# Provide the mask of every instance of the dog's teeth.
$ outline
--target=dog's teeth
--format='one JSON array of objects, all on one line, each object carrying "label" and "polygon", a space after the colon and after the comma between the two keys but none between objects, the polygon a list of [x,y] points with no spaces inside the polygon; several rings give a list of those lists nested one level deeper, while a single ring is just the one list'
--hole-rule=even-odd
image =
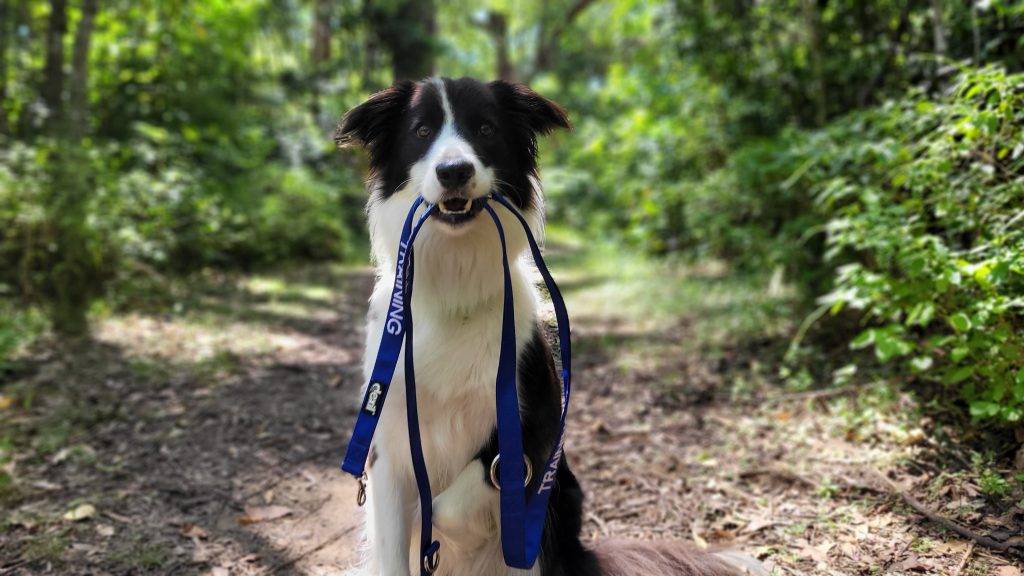
[{"label": "dog's teeth", "polygon": [[440,205],[440,209],[443,213],[448,214],[455,215],[468,213],[473,205],[468,201],[463,204],[463,207],[457,210],[453,210],[448,208],[443,201]]}]

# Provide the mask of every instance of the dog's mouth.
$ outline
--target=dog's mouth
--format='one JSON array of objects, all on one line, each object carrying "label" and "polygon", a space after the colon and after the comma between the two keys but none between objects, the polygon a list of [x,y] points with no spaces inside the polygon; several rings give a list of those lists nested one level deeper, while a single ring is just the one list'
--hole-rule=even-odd
[{"label": "dog's mouth", "polygon": [[433,212],[432,216],[450,225],[455,226],[468,222],[474,218],[483,208],[486,198],[480,198],[472,200],[465,197],[449,197],[440,201],[437,206],[438,209]]}]

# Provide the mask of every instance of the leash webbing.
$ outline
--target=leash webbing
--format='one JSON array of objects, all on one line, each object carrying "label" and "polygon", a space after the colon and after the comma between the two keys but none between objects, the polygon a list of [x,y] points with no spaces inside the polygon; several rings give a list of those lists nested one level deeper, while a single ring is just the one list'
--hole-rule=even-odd
[{"label": "leash webbing", "polygon": [[402,347],[404,334],[404,282],[406,258],[410,248],[414,221],[417,231],[430,213],[431,207],[415,222],[415,212],[424,201],[418,196],[412,205],[404,223],[399,243],[394,286],[392,291],[388,312],[375,361],[351,439],[348,444],[342,467],[343,470],[357,477],[362,477],[372,441],[396,367]]},{"label": "leash webbing", "polygon": [[[508,456],[500,458],[499,477],[503,555],[507,566],[530,569],[537,559],[546,520],[548,502],[562,454],[562,440],[571,389],[571,357],[568,316],[562,296],[543,260],[539,246],[524,217],[500,194],[495,193],[490,196],[511,212],[523,227],[533,258],[550,294],[557,322],[561,361],[562,403],[558,434],[542,474],[538,476],[528,498],[517,385],[517,359],[513,294],[505,234],[499,218],[487,202],[484,207],[495,224],[501,245],[504,289],[501,345],[496,382],[496,401],[499,454]],[[413,244],[423,224],[435,207],[428,203],[425,211],[413,225],[416,211],[424,201],[419,196],[409,210],[400,238],[394,287],[377,357],[342,467],[345,471],[362,478],[365,462],[404,341],[407,416],[411,456],[421,504],[421,575],[428,576],[437,568],[439,543],[432,539],[432,495],[420,440],[413,357],[412,289],[413,281]]]},{"label": "leash webbing", "polygon": [[[410,243],[409,247],[406,283],[403,297],[405,304],[405,354],[404,358],[407,419],[410,450],[420,503],[421,515],[420,548],[421,552],[420,565],[421,574],[428,576],[434,572],[437,567],[440,544],[432,539],[432,492],[422,449],[418,413],[413,350],[412,292],[414,275],[414,250]],[[416,228],[410,241],[415,240]]]},{"label": "leash webbing", "polygon": [[[503,494],[510,490],[516,495],[524,492],[515,488],[525,485],[521,465],[513,469],[513,474],[506,474],[503,470],[510,461],[522,463],[521,432],[519,450],[509,453],[502,446],[502,437],[510,435],[510,431],[501,427],[501,413],[505,412],[505,419],[519,421],[518,394],[505,395],[499,394],[499,449],[501,454],[511,454],[510,458],[503,458],[499,476],[502,495],[501,506],[503,554],[507,565],[527,570],[533,566],[539,553],[547,514],[547,506],[562,456],[562,444],[571,393],[571,352],[570,327],[566,305],[559,289],[545,263],[539,246],[526,220],[516,208],[502,195],[493,194],[493,198],[511,212],[520,223],[526,235],[533,259],[549,293],[556,318],[561,362],[562,402],[558,432],[549,457],[529,498],[520,501],[510,498],[506,501]],[[497,387],[517,390],[515,346],[513,335],[510,358],[502,358],[509,367],[505,369],[499,364]],[[503,242],[503,254],[506,289],[505,307],[512,308],[512,298],[507,256]],[[509,313],[503,320],[503,352],[505,332],[514,332],[514,320]],[[489,205],[485,205],[501,236],[503,232],[500,222]],[[521,518],[513,509],[523,511]]]}]

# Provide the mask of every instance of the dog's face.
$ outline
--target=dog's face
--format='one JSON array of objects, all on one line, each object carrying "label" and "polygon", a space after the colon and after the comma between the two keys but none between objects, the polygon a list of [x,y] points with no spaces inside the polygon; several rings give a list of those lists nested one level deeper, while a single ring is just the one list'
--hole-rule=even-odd
[{"label": "dog's face", "polygon": [[498,81],[485,83],[472,79],[433,78],[417,83],[404,81],[376,94],[347,114],[339,126],[335,138],[339,144],[357,142],[369,150],[372,182],[380,198],[386,199],[403,189],[411,189],[439,207],[433,216],[453,229],[472,221],[483,208],[483,197],[498,190],[524,210],[535,204],[533,180],[536,176],[537,136],[569,125],[565,113],[555,104],[522,85]]}]

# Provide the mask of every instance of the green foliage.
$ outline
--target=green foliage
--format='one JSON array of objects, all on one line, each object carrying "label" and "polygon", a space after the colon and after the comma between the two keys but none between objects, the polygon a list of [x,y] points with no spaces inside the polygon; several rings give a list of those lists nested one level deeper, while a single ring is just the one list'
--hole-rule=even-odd
[{"label": "green foliage", "polygon": [[771,141],[754,142],[733,153],[723,168],[709,174],[683,203],[692,239],[701,250],[751,268],[785,266],[807,295],[823,294],[817,301],[834,314],[853,309],[867,326],[849,337],[850,348],[872,350],[876,361],[890,366],[893,372],[957,392],[975,418],[1019,422],[1024,414],[1024,238],[1021,207],[1024,203],[1024,103],[1024,77],[990,68],[964,72],[947,97],[933,98],[920,92],[871,110],[851,115],[818,132],[785,132]]},{"label": "green foliage", "polygon": [[[327,134],[340,113],[390,81],[389,70],[426,69],[435,55],[438,74],[516,77],[566,106],[576,130],[543,143],[550,219],[654,254],[726,261],[748,279],[770,274],[777,289],[785,278],[819,308],[806,324],[830,312],[861,321],[854,333],[834,332],[853,351],[836,365],[880,365],[892,375],[956,392],[976,418],[1015,423],[1024,415],[1021,259],[1022,156],[1021,69],[1024,65],[1024,1],[790,0],[546,2],[418,3],[415,13],[399,9],[408,2],[300,2],[296,0],[114,0],[100,3],[86,59],[73,58],[85,4],[70,1],[61,78],[51,78],[47,37],[53,1],[15,2],[0,30],[0,289],[4,311],[19,311],[0,324],[0,359],[47,327],[81,333],[90,308],[163,303],[173,276],[208,268],[253,268],[301,259],[342,259],[362,255],[362,171],[357,154],[336,155]],[[805,366],[786,367],[791,381],[809,387],[825,373]],[[88,71],[84,107],[71,86],[81,71]],[[62,79],[64,96],[57,104],[40,89]]]},{"label": "green foliage", "polygon": [[22,308],[7,300],[0,300],[0,375],[5,369],[7,359],[13,357],[27,344],[31,342],[46,329],[48,324],[45,317],[39,310],[32,308]]},{"label": "green foliage", "polygon": [[593,113],[577,122],[571,142],[561,149],[563,166],[551,171],[547,182],[551,193],[554,216],[577,226],[605,230],[621,230],[625,238],[655,253],[681,249],[690,239],[683,204],[693,175],[704,173],[724,156],[721,120],[717,114],[723,104],[714,87],[692,70],[676,61],[650,67],[615,65],[609,72],[606,85],[597,96]]},{"label": "green foliage", "polygon": [[1024,89],[1024,76],[1009,76],[997,68],[965,73],[949,97],[934,101],[920,95],[847,119],[827,132],[831,146],[819,146],[814,191],[817,210],[826,219],[827,243],[826,261],[835,268],[834,289],[822,299],[835,313],[848,306],[861,312],[871,325],[850,342],[853,347],[872,347],[879,361],[898,364],[897,370],[957,391],[968,403],[972,416],[1018,422],[1024,415],[1024,229],[1020,225],[1024,195]]},{"label": "green foliage", "polygon": [[[83,333],[89,308],[101,297],[125,304],[141,291],[158,293],[167,276],[209,267],[257,267],[295,259],[343,259],[359,253],[362,199],[360,167],[342,163],[327,135],[334,114],[363,93],[358,83],[349,83],[341,104],[331,90],[312,90],[305,77],[305,48],[290,39],[304,24],[300,18],[282,16],[280,3],[269,0],[194,2],[101,2],[89,56],[88,126],[76,132],[69,123],[47,124],[54,112],[39,104],[37,87],[45,53],[49,2],[30,2],[12,13],[18,41],[8,46],[4,107],[0,127],[0,286],[7,297],[44,306],[58,331]],[[68,27],[73,33],[82,16],[72,2]],[[331,102],[332,116],[318,117],[322,99]],[[15,340],[4,327],[0,341]],[[71,56],[70,33],[65,57]],[[14,347],[4,345],[0,358]]]}]

